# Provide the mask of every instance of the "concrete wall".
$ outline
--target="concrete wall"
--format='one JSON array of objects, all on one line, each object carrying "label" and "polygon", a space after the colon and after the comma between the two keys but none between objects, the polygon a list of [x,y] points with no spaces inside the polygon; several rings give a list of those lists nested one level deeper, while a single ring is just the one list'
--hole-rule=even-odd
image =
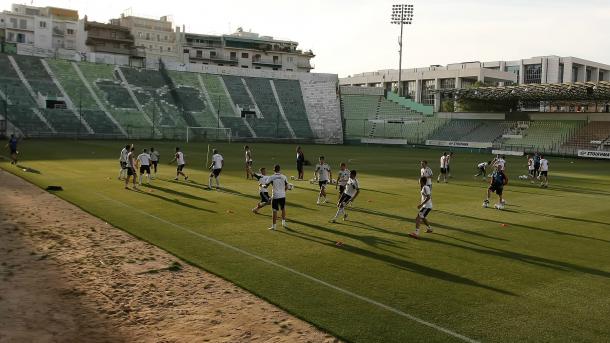
[{"label": "concrete wall", "polygon": [[463,113],[443,112],[439,112],[437,115],[438,118],[451,119],[480,119],[501,120],[505,120],[505,113]]},{"label": "concrete wall", "polygon": [[328,80],[311,78],[312,79],[301,79],[300,83],[305,103],[306,110],[311,128],[316,138],[316,142],[330,144],[343,144],[343,130],[340,109],[340,101],[336,92],[337,80],[332,81]]}]

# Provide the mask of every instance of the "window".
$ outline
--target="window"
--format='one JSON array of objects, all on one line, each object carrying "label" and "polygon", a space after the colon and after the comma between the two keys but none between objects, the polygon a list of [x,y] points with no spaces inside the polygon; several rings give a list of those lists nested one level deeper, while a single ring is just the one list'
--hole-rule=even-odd
[{"label": "window", "polygon": [[435,80],[425,80],[423,81],[422,94],[422,103],[429,105],[433,105],[434,104],[435,94],[434,90],[435,88]]},{"label": "window", "polygon": [[17,37],[16,41],[19,43],[25,43],[25,35],[21,33],[18,33],[16,37]]},{"label": "window", "polygon": [[290,72],[294,70],[292,69],[286,69],[286,71],[290,71]]},{"label": "window", "polygon": [[163,53],[163,47],[161,46],[159,46],[159,49],[160,53]]},{"label": "window", "polygon": [[273,62],[274,64],[278,64],[279,62],[279,57],[277,56],[273,56]]},{"label": "window", "polygon": [[588,82],[592,80],[592,70],[588,68],[586,70],[586,81]]},{"label": "window", "polygon": [[249,56],[249,54],[247,53],[242,53],[241,56],[243,58],[248,58]]},{"label": "window", "polygon": [[[67,34],[70,35],[74,35],[74,29],[67,29]],[[115,36],[116,38],[116,32],[113,32]]]},{"label": "window", "polygon": [[524,68],[524,83],[527,84],[540,84],[541,82],[542,66],[541,64],[533,64],[531,65],[525,65]]},{"label": "window", "polygon": [[161,35],[157,34],[157,41],[161,41],[160,36]]},{"label": "window", "polygon": [[407,81],[405,84],[405,88],[403,91],[407,98],[415,99],[416,87],[416,81]]},{"label": "window", "polygon": [[601,71],[599,71],[598,80],[601,81],[605,81],[604,77],[605,77],[604,71],[599,70]]},{"label": "window", "polygon": [[190,51],[189,49],[183,49],[183,53],[187,54],[191,52]]},{"label": "window", "polygon": [[39,23],[39,27],[42,28],[46,28],[46,22],[44,21],[40,21]]},{"label": "window", "polygon": [[167,51],[170,52],[171,52],[171,47],[167,47]]},{"label": "window", "polygon": [[517,75],[517,83],[519,82],[520,78],[520,66],[507,66],[506,69],[507,72],[511,72]]},{"label": "window", "polygon": [[276,67],[272,68],[274,71],[277,71],[278,69],[279,68]]},{"label": "window", "polygon": [[293,57],[289,56],[288,58],[287,56],[287,62],[293,62]]},{"label": "window", "polygon": [[255,54],[257,55],[254,55],[252,59],[254,63],[255,62],[260,62],[261,56],[260,54]]},{"label": "window", "polygon": [[564,65],[565,64],[561,63],[559,65],[559,82],[562,83],[563,83],[564,73]]},{"label": "window", "polygon": [[150,33],[146,33],[146,38],[144,39],[149,40],[150,40]]},{"label": "window", "polygon": [[20,19],[19,22],[19,27],[22,29],[27,29],[27,21],[24,19]]},{"label": "window", "polygon": [[232,60],[236,60],[237,58],[237,53],[235,52],[230,52],[230,59]]},{"label": "window", "polygon": [[165,42],[166,41],[168,41],[168,37],[166,34],[164,37]]},{"label": "window", "polygon": [[255,69],[261,69],[261,67],[260,66],[256,66]]},{"label": "window", "polygon": [[211,58],[215,58],[216,56],[216,52],[214,51],[210,51],[210,56]]},{"label": "window", "polygon": [[248,66],[244,65],[242,65],[241,68],[248,68]]},{"label": "window", "polygon": [[13,32],[9,32],[8,35],[8,41],[13,41],[15,40],[14,35],[14,33]]},{"label": "window", "polygon": [[138,32],[138,38],[143,38],[143,32]]},{"label": "window", "polygon": [[450,78],[448,79],[441,79],[440,82],[440,88],[443,89],[451,89],[455,88],[455,80],[454,78]]},{"label": "window", "polygon": [[196,53],[196,57],[199,58],[203,58],[203,52],[201,50],[197,50]]},{"label": "window", "polygon": [[18,28],[18,22],[16,18],[10,18],[10,21],[13,28]]}]

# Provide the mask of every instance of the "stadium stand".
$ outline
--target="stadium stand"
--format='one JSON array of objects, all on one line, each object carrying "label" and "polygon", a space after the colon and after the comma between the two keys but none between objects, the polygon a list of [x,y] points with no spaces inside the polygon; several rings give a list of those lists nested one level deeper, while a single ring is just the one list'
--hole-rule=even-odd
[{"label": "stadium stand", "polygon": [[377,116],[379,105],[382,97],[377,95],[341,95],[341,106],[345,120],[345,134],[347,138],[358,138],[367,136],[370,131],[370,127],[368,125],[368,120],[373,119]]},{"label": "stadium stand", "polygon": [[577,129],[584,125],[585,121],[563,121],[545,120],[543,121],[532,121],[528,123],[528,127],[523,133],[523,138],[511,138],[502,140],[502,144],[506,146],[514,146],[532,149],[538,149],[542,151],[549,151],[558,148],[569,139]]},{"label": "stadium stand", "polygon": [[39,94],[46,97],[50,97],[59,98],[63,96],[56,86],[41,62],[41,58],[29,56],[14,55],[13,57],[19,68],[36,94]]},{"label": "stadium stand", "polygon": [[[574,135],[567,140],[563,145],[564,148],[572,149],[595,150],[604,148],[599,142],[607,142],[610,138],[610,121],[592,121],[587,124],[576,131]],[[604,149],[608,149],[608,146]]]},{"label": "stadium stand", "polygon": [[259,78],[244,78],[247,86],[261,112],[262,118],[250,118],[248,119],[251,126],[255,131],[258,137],[267,137],[290,138],[291,134],[281,114],[273,93],[269,79]]},{"label": "stadium stand", "polygon": [[254,105],[251,100],[242,81],[242,78],[240,77],[229,75],[223,75],[222,78],[232,99],[234,104],[238,106],[239,108],[247,110],[254,110]]},{"label": "stadium stand", "polygon": [[185,110],[191,112],[193,116],[200,126],[205,127],[215,127],[219,126],[218,120],[215,113],[212,112],[212,108],[208,106],[207,101],[199,83],[196,73],[169,71],[170,76],[177,87],[177,90],[180,94],[180,98],[184,100],[183,105]]},{"label": "stadium stand", "polygon": [[511,128],[515,126],[516,122],[512,121],[488,120],[483,120],[479,126],[478,126],[469,133],[462,137],[461,140],[465,142],[494,142],[501,138],[504,133]]},{"label": "stadium stand", "polygon": [[87,130],[78,119],[71,110],[63,109],[43,109],[41,111],[46,120],[50,123],[57,133],[62,134],[67,134],[86,133]]},{"label": "stadium stand", "polygon": [[296,136],[300,138],[313,138],[313,133],[308,118],[299,81],[295,80],[289,80],[273,79],[275,88],[287,119],[289,122]]}]

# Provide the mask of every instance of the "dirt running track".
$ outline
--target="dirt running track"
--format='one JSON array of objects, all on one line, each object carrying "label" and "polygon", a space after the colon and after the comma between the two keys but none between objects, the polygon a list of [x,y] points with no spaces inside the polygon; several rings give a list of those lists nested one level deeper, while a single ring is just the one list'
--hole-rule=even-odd
[{"label": "dirt running track", "polygon": [[[334,338],[299,320],[228,282],[185,263],[158,248],[137,239],[80,210],[76,207],[0,169],[0,342],[268,342],[335,342]],[[178,271],[165,270],[177,261],[181,267]],[[161,270],[155,274],[150,270]]]}]

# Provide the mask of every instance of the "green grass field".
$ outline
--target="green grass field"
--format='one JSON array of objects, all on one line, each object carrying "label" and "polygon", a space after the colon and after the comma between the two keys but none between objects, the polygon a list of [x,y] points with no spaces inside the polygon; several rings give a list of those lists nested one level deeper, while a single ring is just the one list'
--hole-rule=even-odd
[{"label": "green grass field", "polygon": [[[152,143],[163,155],[159,178],[141,192],[126,191],[117,179],[119,151],[124,142],[76,141],[22,141],[20,164],[41,173],[26,172],[2,160],[0,166],[40,186],[61,185],[64,190],[56,194],[104,220],[191,263],[231,281],[269,301],[343,339],[356,342],[447,342],[451,341],[524,342],[603,342],[610,338],[610,162],[551,158],[550,187],[544,190],[516,178],[524,172],[525,158],[508,157],[507,173],[511,181],[504,192],[509,205],[503,211],[481,208],[486,183],[473,179],[476,162],[488,160],[490,155],[458,151],[452,163],[453,178],[449,184],[433,184],[434,209],[428,218],[436,231],[417,241],[406,237],[413,229],[419,196],[419,159],[429,159],[436,174],[441,151],[387,147],[304,145],[305,157],[312,162],[323,153],[336,172],[339,161],[349,161],[350,168],[358,170],[362,191],[346,222],[328,223],[336,209],[334,204],[316,205],[316,185],[293,181],[297,188],[288,192],[288,229],[269,232],[270,207],[255,215],[250,212],[258,198],[256,182],[245,180],[241,144],[217,144],[226,161],[221,180],[224,191],[205,191],[208,172],[204,168],[206,145],[160,142]],[[254,149],[255,168],[280,163],[286,176],[296,175],[293,145],[255,144]],[[176,144],[183,146],[192,182],[173,182],[175,167],[167,164]],[[136,142],[137,149],[151,146],[150,142]],[[308,180],[313,174],[312,167],[305,172]],[[336,192],[332,186],[330,199],[336,199]]]}]

